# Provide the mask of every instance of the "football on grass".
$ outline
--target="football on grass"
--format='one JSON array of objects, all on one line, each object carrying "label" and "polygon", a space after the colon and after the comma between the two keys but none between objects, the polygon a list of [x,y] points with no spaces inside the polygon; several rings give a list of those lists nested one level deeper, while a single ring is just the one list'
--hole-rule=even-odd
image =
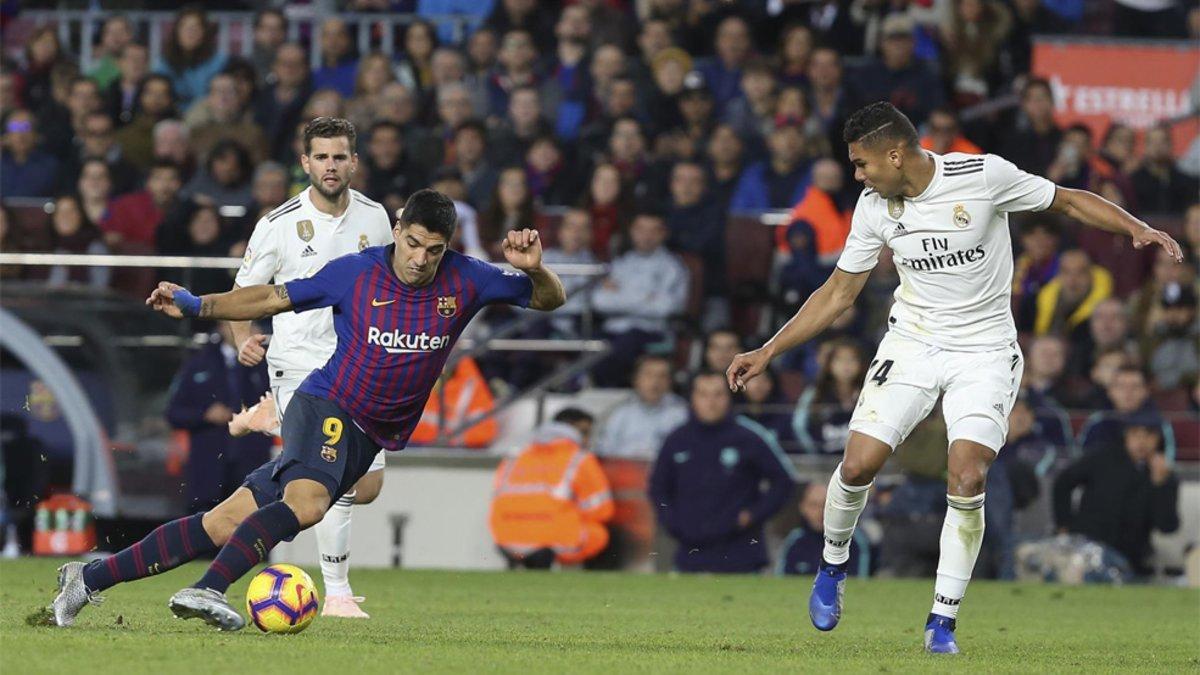
[{"label": "football on grass", "polygon": [[309,575],[298,567],[286,564],[273,564],[266,568],[252,579],[246,592],[246,602],[248,614],[254,625],[264,632],[288,634],[301,632],[310,625],[317,614],[319,601],[317,589]]}]

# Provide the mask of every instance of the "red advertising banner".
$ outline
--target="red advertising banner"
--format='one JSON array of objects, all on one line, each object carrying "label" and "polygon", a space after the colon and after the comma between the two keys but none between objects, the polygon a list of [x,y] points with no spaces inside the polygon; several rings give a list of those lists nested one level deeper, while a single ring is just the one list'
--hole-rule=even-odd
[{"label": "red advertising banner", "polygon": [[1191,114],[1191,119],[1173,126],[1176,153],[1180,154],[1195,137],[1200,126],[1189,100],[1189,91],[1200,74],[1200,48],[1195,43],[1106,40],[1079,40],[1047,38],[1035,40],[1032,73],[1049,81],[1054,92],[1058,122],[1063,126],[1083,121],[1092,129],[1098,142],[1111,123],[1120,122],[1141,130],[1162,121],[1184,118]]}]

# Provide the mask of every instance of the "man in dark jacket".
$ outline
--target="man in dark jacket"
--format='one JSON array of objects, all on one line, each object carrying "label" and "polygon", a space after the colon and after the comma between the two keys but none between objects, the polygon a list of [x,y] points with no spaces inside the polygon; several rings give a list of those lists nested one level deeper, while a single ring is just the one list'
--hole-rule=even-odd
[{"label": "man in dark jacket", "polygon": [[166,415],[171,426],[188,432],[189,448],[184,474],[187,511],[204,510],[215,506],[235,491],[249,472],[269,460],[272,438],[259,433],[232,439],[226,427],[235,412],[256,403],[269,386],[265,362],[254,368],[242,367],[237,360],[237,351],[226,322],[219,322],[222,340],[212,342],[193,355],[175,378]]},{"label": "man in dark jacket", "polygon": [[[1150,574],[1146,559],[1152,552],[1150,537],[1152,530],[1168,533],[1178,529],[1180,522],[1178,511],[1178,482],[1161,450],[1162,421],[1154,413],[1142,412],[1127,418],[1123,434],[1112,443],[1085,455],[1058,475],[1054,485],[1054,515],[1060,532],[1077,533],[1109,546],[1124,555],[1138,574]],[[1080,487],[1084,489],[1077,510],[1072,507],[1073,492]]]},{"label": "man in dark jacket", "polygon": [[731,395],[721,374],[708,371],[693,378],[690,419],[666,438],[656,461],[650,484],[650,499],[657,509],[660,523],[679,543],[674,566],[682,572],[750,573],[759,571],[769,564],[762,525],[785,505],[795,485],[792,470],[774,441],[758,426],[730,415]]}]

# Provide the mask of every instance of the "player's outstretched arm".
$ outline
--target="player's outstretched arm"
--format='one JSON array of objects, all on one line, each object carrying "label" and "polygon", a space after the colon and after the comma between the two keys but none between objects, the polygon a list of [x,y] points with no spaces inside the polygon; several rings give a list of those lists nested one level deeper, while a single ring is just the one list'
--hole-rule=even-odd
[{"label": "player's outstretched arm", "polygon": [[820,333],[853,304],[865,285],[871,271],[852,274],[836,268],[828,280],[810,296],[797,312],[778,332],[759,349],[737,355],[727,371],[728,385],[733,392],[744,388],[746,383],[763,372],[773,358],[811,339]]},{"label": "player's outstretched arm", "polygon": [[187,316],[223,320],[238,321],[265,318],[292,309],[292,303],[285,285],[258,285],[235,289],[225,293],[196,296],[180,285],[161,281],[145,302],[152,308],[174,318]]},{"label": "player's outstretched arm", "polygon": [[1119,206],[1090,191],[1057,186],[1054,199],[1048,210],[1073,218],[1089,226],[1110,232],[1131,236],[1135,248],[1140,249],[1148,245],[1159,245],[1168,251],[1178,262],[1182,262],[1183,258],[1181,247],[1170,235],[1151,227]]},{"label": "player's outstretched arm", "polygon": [[502,249],[506,259],[513,267],[525,273],[531,279],[533,287],[529,308],[545,311],[556,309],[566,302],[566,294],[562,282],[556,274],[542,265],[542,248],[538,231],[530,229],[510,231],[502,242]]}]

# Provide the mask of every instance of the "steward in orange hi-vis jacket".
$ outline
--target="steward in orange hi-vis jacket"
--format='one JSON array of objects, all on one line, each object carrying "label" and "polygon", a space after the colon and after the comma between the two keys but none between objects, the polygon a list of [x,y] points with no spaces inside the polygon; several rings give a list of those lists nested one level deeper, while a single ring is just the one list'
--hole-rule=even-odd
[{"label": "steward in orange hi-vis jacket", "polygon": [[591,415],[577,409],[565,409],[555,416],[554,421],[536,430],[532,444],[518,455],[501,463],[496,472],[490,522],[493,538],[512,566],[546,568],[555,560],[562,564],[577,564],[596,556],[608,545],[609,533],[604,524],[613,517],[614,505],[608,481],[595,455],[583,449],[592,424]]}]

